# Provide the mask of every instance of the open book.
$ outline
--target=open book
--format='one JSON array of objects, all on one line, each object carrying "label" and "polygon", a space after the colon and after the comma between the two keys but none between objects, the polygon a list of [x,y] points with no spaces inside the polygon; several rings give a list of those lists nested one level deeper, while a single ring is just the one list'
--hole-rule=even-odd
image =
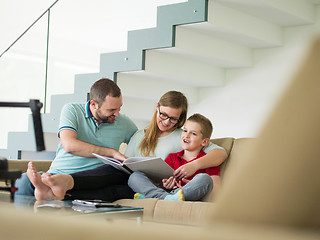
[{"label": "open book", "polygon": [[144,173],[151,179],[155,182],[161,182],[162,179],[167,178],[173,175],[173,169],[162,159],[158,157],[131,157],[122,162],[116,159],[108,157],[103,156],[93,153],[94,156],[102,161],[106,164],[109,164],[118,169],[130,174],[135,171],[140,171]]}]

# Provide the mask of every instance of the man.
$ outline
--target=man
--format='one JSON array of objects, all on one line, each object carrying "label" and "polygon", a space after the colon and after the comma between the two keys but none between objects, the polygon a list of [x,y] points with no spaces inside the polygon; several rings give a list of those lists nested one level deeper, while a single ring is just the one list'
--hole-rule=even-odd
[{"label": "man", "polygon": [[[103,78],[94,83],[90,90],[90,100],[86,104],[72,103],[66,104],[63,108],[61,114],[58,134],[60,141],[56,156],[48,172],[51,174],[70,174],[99,167],[103,165],[101,161],[95,158],[91,153],[95,153],[124,160],[126,157],[118,151],[121,143],[128,143],[131,137],[137,130],[136,125],[126,116],[119,113],[122,105],[122,97],[120,88],[111,80]],[[110,185],[110,189],[105,189],[107,196],[110,191],[110,200],[120,198],[132,193],[131,189],[126,185],[128,176],[110,167]],[[17,191],[15,195],[34,195],[34,185],[45,187],[38,176],[32,179],[32,184],[26,173],[24,174],[16,182]],[[80,198],[87,197],[94,198],[96,197],[89,192],[84,192],[78,193]]]}]

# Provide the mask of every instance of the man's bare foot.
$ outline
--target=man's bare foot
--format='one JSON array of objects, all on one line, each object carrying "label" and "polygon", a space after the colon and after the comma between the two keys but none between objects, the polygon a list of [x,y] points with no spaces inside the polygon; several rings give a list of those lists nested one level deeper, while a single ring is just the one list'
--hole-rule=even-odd
[{"label": "man's bare foot", "polygon": [[38,200],[55,199],[54,196],[54,195],[50,187],[43,183],[41,179],[41,175],[36,171],[36,169],[31,161],[28,164],[27,174],[29,178],[29,179],[34,186],[35,188],[34,194],[36,199]]},{"label": "man's bare foot", "polygon": [[61,174],[57,174],[53,175],[49,174],[43,174],[41,177],[43,183],[50,187],[51,191],[52,191],[56,198],[54,199],[63,199],[67,191],[73,188],[74,184],[74,183],[73,179],[71,175]]}]

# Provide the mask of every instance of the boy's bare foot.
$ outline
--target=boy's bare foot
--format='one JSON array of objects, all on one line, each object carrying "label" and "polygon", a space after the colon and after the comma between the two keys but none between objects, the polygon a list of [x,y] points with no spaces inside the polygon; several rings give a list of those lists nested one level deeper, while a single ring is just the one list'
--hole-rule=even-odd
[{"label": "boy's bare foot", "polygon": [[27,174],[29,178],[29,179],[34,186],[35,188],[34,194],[36,199],[38,200],[55,199],[54,196],[54,195],[50,187],[43,183],[41,179],[41,175],[36,171],[36,169],[31,161],[28,164]]},{"label": "boy's bare foot", "polygon": [[43,183],[47,185],[51,190],[55,196],[56,198],[54,199],[62,200],[64,197],[67,191],[73,188],[74,184],[74,183],[73,179],[71,175],[61,174],[57,174],[53,175],[49,174],[43,174],[41,177]]}]

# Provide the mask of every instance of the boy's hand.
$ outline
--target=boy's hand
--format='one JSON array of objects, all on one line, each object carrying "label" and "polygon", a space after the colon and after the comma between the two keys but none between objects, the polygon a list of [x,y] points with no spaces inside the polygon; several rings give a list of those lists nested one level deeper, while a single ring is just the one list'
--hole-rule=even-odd
[{"label": "boy's hand", "polygon": [[177,188],[182,188],[183,186],[182,187],[182,182],[187,183],[190,181],[190,180],[183,178],[182,179],[177,181],[178,180],[175,180]]},{"label": "boy's hand", "polygon": [[182,181],[185,183],[188,183],[190,180],[183,178],[182,177]]},{"label": "boy's hand", "polygon": [[196,165],[196,161],[193,161],[181,166],[177,169],[174,172],[174,177],[178,179],[186,178],[193,175],[198,169]]},{"label": "boy's hand", "polygon": [[169,177],[171,178],[165,179],[162,180],[163,186],[165,189],[173,189],[177,188],[176,183],[176,179],[175,181],[174,177]]}]

